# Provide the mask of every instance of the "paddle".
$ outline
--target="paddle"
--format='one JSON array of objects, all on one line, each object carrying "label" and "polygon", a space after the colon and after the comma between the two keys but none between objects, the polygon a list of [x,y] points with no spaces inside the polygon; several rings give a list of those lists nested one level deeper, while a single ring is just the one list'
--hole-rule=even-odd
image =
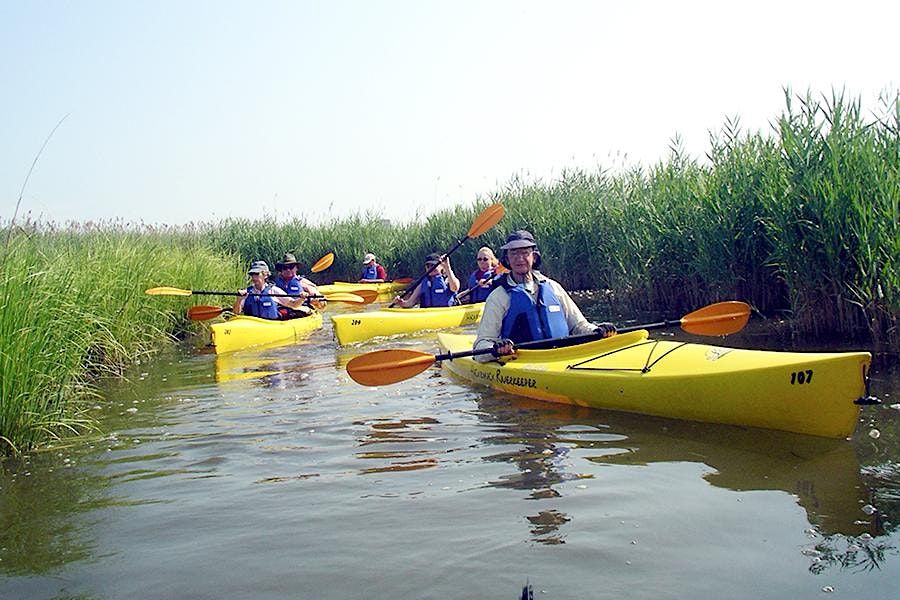
[{"label": "paddle", "polygon": [[[377,292],[369,290],[361,290],[357,293],[337,292],[326,297],[322,296],[311,296],[310,300],[320,300],[324,299],[333,302],[340,302],[356,304],[369,304],[377,298]],[[191,320],[207,320],[217,317],[227,311],[232,311],[232,307],[221,307],[206,305],[199,305],[188,308],[188,315]]]},{"label": "paddle", "polygon": [[199,321],[209,320],[218,317],[224,312],[229,312],[233,309],[230,307],[221,307],[205,305],[196,305],[198,306],[193,306],[188,309],[188,316],[190,320]]},{"label": "paddle", "polygon": [[[188,290],[171,287],[156,287],[145,290],[145,294],[152,295],[183,296],[198,295],[217,295],[236,296],[240,294],[233,292],[198,290]],[[310,272],[315,273],[320,272],[330,267],[333,263],[335,257],[333,252],[329,252],[318,260],[310,269]],[[273,296],[294,297],[288,294],[269,294]],[[305,275],[297,278],[299,279],[306,276]]]},{"label": "paddle", "polygon": [[[499,263],[494,269],[494,275],[490,277],[486,277],[480,280],[480,283],[483,283],[489,281],[492,283],[499,280],[501,276],[506,274],[510,271]],[[456,294],[456,299],[457,303],[461,303],[461,300],[480,287],[479,284]]]},{"label": "paddle", "polygon": [[[333,252],[329,252],[317,261],[310,269],[310,273],[317,273],[325,270],[331,266],[334,262],[335,256]],[[306,277],[306,275],[298,276],[298,280]]]},{"label": "paddle", "polygon": [[[438,361],[493,353],[492,347],[437,355],[411,350],[391,349],[372,352],[355,357],[348,362],[347,371],[351,378],[358,383],[369,386],[385,385],[405,380],[419,374]],[[619,333],[643,329],[656,329],[679,325],[686,332],[698,335],[711,336],[726,335],[740,331],[746,324],[750,315],[750,307],[745,302],[729,301],[712,304],[690,313],[679,319],[628,327],[619,329]],[[599,339],[600,335],[592,333],[516,344],[516,349],[546,349],[573,345]]]},{"label": "paddle", "polygon": [[[490,206],[482,211],[472,224],[466,235],[461,239],[447,252],[441,258],[445,258],[461,247],[466,240],[480,236],[498,223],[505,213],[505,209],[502,204],[497,203]],[[404,298],[409,294],[429,275],[430,271],[426,271],[410,286],[400,294],[400,298]],[[395,307],[396,301],[392,301],[387,308]]]},{"label": "paddle", "polygon": [[[370,304],[376,300],[378,295],[374,290],[355,290],[351,292],[333,292],[322,295],[311,295],[305,297],[313,300],[322,299],[329,301],[362,304]],[[239,296],[239,292],[220,291],[208,290],[189,290],[171,287],[158,287],[145,290],[145,294],[152,295],[183,296],[202,295]],[[288,297],[295,298],[295,295],[285,294],[270,293],[269,296],[276,297]]]}]

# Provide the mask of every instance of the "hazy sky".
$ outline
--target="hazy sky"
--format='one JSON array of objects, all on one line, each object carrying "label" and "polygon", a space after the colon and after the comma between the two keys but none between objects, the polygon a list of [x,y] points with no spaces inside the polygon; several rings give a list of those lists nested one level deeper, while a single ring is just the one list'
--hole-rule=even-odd
[{"label": "hazy sky", "polygon": [[304,216],[314,222],[370,209],[395,220],[455,203],[468,203],[501,187],[515,174],[550,180],[564,168],[652,164],[666,157],[671,140],[678,133],[690,155],[701,158],[708,149],[708,134],[736,115],[746,130],[765,130],[784,108],[783,87],[820,94],[843,88],[874,111],[879,91],[898,88],[900,3],[868,1],[663,1],[393,0],[266,1],[116,0],[99,1],[0,0],[0,220],[11,218],[26,175],[48,134],[65,117],[40,157],[25,190],[19,213],[54,221],[115,219],[173,224],[231,217]]}]

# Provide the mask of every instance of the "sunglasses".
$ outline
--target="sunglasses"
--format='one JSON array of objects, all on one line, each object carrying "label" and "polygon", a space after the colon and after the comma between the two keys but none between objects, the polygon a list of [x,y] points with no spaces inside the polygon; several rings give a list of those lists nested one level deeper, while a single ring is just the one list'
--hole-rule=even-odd
[{"label": "sunglasses", "polygon": [[479,261],[489,261],[490,259],[486,257],[480,257],[475,260]]}]

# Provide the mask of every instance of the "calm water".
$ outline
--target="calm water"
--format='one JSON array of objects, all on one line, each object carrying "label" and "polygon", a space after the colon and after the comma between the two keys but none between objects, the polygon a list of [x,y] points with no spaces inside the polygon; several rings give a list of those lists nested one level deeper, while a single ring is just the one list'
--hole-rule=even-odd
[{"label": "calm water", "polygon": [[[674,421],[549,405],[471,387],[433,369],[406,382],[383,388],[364,388],[350,381],[343,367],[356,354],[391,346],[436,351],[433,334],[339,349],[328,324],[305,344],[218,357],[195,347],[178,348],[136,368],[128,382],[109,382],[96,408],[103,434],[8,464],[0,476],[0,598],[515,598],[528,580],[539,598],[823,598],[900,598],[900,413],[897,365],[880,364],[871,390],[886,401],[882,407],[866,407],[852,442]],[[728,343],[759,346],[767,339],[750,330]]]}]

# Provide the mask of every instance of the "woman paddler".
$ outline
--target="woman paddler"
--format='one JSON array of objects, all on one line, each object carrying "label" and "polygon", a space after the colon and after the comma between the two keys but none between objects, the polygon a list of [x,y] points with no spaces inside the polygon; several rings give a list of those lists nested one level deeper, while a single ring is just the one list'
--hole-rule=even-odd
[{"label": "woman paddler", "polygon": [[274,283],[268,282],[269,269],[266,261],[254,261],[248,271],[251,282],[247,288],[239,290],[233,306],[233,313],[246,315],[271,320],[278,320],[283,318],[279,310],[279,306],[296,312],[298,316],[306,316],[312,313],[312,309],[305,305],[308,294],[302,291],[297,295],[288,297],[285,291]]}]

